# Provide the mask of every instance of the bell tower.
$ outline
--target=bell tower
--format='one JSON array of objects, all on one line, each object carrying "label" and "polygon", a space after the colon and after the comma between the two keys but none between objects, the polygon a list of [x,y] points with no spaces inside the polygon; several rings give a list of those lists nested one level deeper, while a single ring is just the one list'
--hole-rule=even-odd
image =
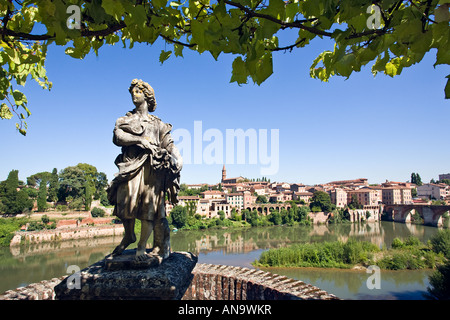
[{"label": "bell tower", "polygon": [[222,184],[223,182],[226,178],[226,172],[225,165],[223,165],[222,174]]}]

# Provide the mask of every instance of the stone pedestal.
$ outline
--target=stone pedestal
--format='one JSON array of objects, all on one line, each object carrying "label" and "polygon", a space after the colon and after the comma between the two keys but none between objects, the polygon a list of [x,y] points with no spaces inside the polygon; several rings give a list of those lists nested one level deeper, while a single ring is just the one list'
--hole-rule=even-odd
[{"label": "stone pedestal", "polygon": [[198,257],[188,252],[172,252],[169,257],[161,262],[151,258],[147,263],[133,263],[135,250],[124,250],[123,255],[112,258],[108,257],[66,278],[59,284],[55,288],[56,299],[61,300],[180,300],[193,279],[192,271],[197,263]]}]

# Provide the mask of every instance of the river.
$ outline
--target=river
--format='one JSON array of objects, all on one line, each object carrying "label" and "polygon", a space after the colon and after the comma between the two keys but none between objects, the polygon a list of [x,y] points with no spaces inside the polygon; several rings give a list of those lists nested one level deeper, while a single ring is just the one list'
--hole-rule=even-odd
[{"label": "river", "polygon": [[[345,241],[350,237],[363,241],[370,241],[381,247],[385,245],[389,248],[394,237],[405,238],[413,234],[422,241],[426,241],[437,232],[437,228],[425,226],[382,221],[375,223],[303,226],[289,227],[285,226],[262,227],[242,229],[229,229],[194,231],[181,231],[171,234],[172,251],[189,251],[198,255],[200,263],[232,265],[253,268],[251,263],[257,259],[264,250],[288,245],[294,243],[341,240]],[[10,248],[0,248],[0,292],[68,274],[67,267],[75,265],[82,269],[108,255],[120,241],[119,237],[109,237],[84,240],[59,242]],[[371,275],[363,271],[311,268],[270,268],[263,270],[283,275],[309,283],[344,299],[412,299],[417,300],[422,299],[428,285],[428,276],[434,271],[430,270],[408,271],[380,271],[381,289],[368,289],[366,282]]]}]

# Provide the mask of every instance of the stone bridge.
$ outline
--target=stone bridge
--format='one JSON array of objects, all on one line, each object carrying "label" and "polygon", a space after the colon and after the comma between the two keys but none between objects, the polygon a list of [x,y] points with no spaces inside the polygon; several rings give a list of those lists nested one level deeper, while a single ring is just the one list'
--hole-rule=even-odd
[{"label": "stone bridge", "polygon": [[442,217],[444,213],[450,211],[450,205],[424,205],[402,204],[397,204],[393,205],[385,205],[383,210],[388,216],[388,220],[405,223],[406,222],[410,222],[413,211],[417,212],[424,220],[424,224],[437,227],[442,226]]},{"label": "stone bridge", "polygon": [[266,215],[270,214],[271,209],[274,210],[281,211],[282,207],[283,208],[287,210],[293,206],[289,203],[278,203],[274,204],[270,203],[260,204],[258,203],[254,203],[250,205],[247,205],[244,209],[251,211],[255,210],[262,214]]}]

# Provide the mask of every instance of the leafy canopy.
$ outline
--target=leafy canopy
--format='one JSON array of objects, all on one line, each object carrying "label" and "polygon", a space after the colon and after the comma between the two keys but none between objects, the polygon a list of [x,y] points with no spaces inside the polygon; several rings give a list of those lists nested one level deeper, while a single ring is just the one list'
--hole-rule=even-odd
[{"label": "leafy canopy", "polygon": [[[450,0],[398,1],[392,0],[203,0],[168,1],[164,0],[92,0],[88,1],[64,0],[0,0],[0,101],[0,119],[12,119],[15,114],[19,121],[16,126],[20,133],[26,134],[27,124],[25,120],[30,114],[26,97],[17,87],[23,86],[30,77],[43,88],[50,90],[52,84],[46,75],[45,64],[47,48],[52,44],[66,47],[65,53],[72,57],[82,59],[91,52],[98,54],[101,46],[122,43],[124,47],[132,48],[135,42],[152,44],[160,37],[169,44],[170,50],[160,52],[159,62],[163,62],[172,56],[183,56],[183,50],[187,48],[201,53],[208,52],[216,59],[224,52],[236,55],[232,65],[231,83],[245,84],[249,79],[259,85],[273,73],[272,52],[306,47],[315,37],[332,39],[335,47],[322,53],[311,63],[310,76],[327,82],[334,75],[346,77],[371,62],[373,75],[381,72],[392,77],[401,73],[403,69],[421,61],[425,54],[433,48],[436,53],[435,65],[450,64],[450,43],[449,14]],[[298,30],[297,36],[289,45],[280,47],[278,37],[286,29]],[[450,98],[450,74],[444,90],[446,99]],[[34,30],[46,30],[40,34]]]}]

